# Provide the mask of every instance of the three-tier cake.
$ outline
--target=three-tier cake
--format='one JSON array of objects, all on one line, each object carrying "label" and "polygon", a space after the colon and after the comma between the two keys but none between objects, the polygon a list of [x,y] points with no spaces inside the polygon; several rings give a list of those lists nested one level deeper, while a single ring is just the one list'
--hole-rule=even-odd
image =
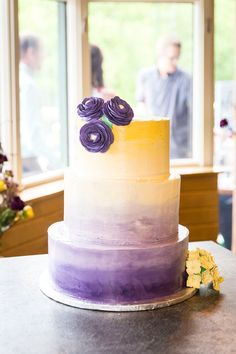
[{"label": "three-tier cake", "polygon": [[[185,264],[188,245],[188,230],[179,224],[179,211],[180,177],[176,175],[171,175],[169,169],[169,119],[144,120],[131,120],[125,125],[108,124],[109,113],[104,119],[99,117],[99,124],[108,127],[112,132],[108,146],[104,146],[104,141],[92,125],[97,123],[92,119],[85,125],[90,129],[86,136],[93,147],[102,140],[102,146],[99,153],[90,148],[86,149],[83,138],[78,139],[77,156],[73,164],[65,173],[65,188],[64,221],[51,225],[48,231],[49,239],[49,273],[52,286],[57,294],[56,300],[71,304],[78,302],[78,306],[105,309],[121,309],[128,308],[142,309],[145,305],[158,303],[181,296],[186,297],[183,291],[190,290],[185,288]],[[79,121],[80,129],[85,128],[84,121]],[[71,301],[63,301],[63,296]]]}]

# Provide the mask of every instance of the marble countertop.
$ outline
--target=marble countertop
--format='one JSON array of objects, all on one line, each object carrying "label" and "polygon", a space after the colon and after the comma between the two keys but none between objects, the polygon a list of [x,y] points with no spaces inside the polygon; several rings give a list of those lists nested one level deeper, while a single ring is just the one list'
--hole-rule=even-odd
[{"label": "marble countertop", "polygon": [[214,354],[221,353],[236,353],[236,256],[229,251],[211,242],[197,242],[190,244],[190,248],[202,247],[212,252],[226,281],[221,286],[222,290],[220,294],[210,291],[206,293],[198,294],[186,301],[177,305],[152,311],[124,313],[103,312],[77,309],[54,302],[43,295],[39,289],[39,276],[47,267],[47,255],[7,258],[0,258],[0,352],[4,354],[100,354],[132,354],[171,353],[175,354],[200,353]]}]

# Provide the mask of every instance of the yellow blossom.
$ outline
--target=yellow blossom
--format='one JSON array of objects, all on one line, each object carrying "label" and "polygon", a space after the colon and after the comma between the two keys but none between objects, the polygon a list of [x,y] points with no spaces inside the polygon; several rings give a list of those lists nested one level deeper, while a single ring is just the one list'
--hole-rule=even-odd
[{"label": "yellow blossom", "polygon": [[24,215],[28,218],[33,218],[34,216],[34,212],[31,206],[27,205],[26,205],[23,210],[24,210]]},{"label": "yellow blossom", "polygon": [[201,267],[200,260],[196,259],[197,260],[190,260],[186,261],[187,272],[189,275],[196,274],[200,273],[201,269]]},{"label": "yellow blossom", "polygon": [[218,267],[216,265],[211,269],[211,273],[212,277],[216,279],[217,278],[220,276],[219,273]]},{"label": "yellow blossom", "polygon": [[7,188],[7,187],[4,181],[2,180],[0,180],[0,192],[2,192],[6,190]]},{"label": "yellow blossom", "polygon": [[187,283],[187,287],[190,287],[198,289],[200,288],[201,280],[201,276],[199,275],[194,274],[189,276],[188,275]]},{"label": "yellow blossom", "polygon": [[211,254],[211,253],[203,249],[198,249],[200,257],[202,256],[206,257],[209,261],[215,262],[214,259],[214,258]]},{"label": "yellow blossom", "polygon": [[202,256],[208,256],[209,254],[210,253],[203,249],[199,249],[198,247],[198,251],[201,257]]},{"label": "yellow blossom", "polygon": [[220,291],[220,285],[218,285],[224,281],[224,278],[222,277],[217,278],[219,279],[213,279],[213,286],[214,290]]},{"label": "yellow blossom", "polygon": [[200,256],[204,256],[210,261],[214,262],[214,258],[211,254],[211,253],[203,249],[198,249]]},{"label": "yellow blossom", "polygon": [[219,271],[217,266],[215,265],[213,269],[212,268],[211,273],[214,281],[215,278],[216,279],[218,279],[220,276]]},{"label": "yellow blossom", "polygon": [[190,260],[188,261],[198,259],[200,258],[198,249],[194,251],[189,251],[188,253],[187,260]]},{"label": "yellow blossom", "polygon": [[216,264],[214,258],[211,253],[203,249],[198,248],[193,251],[189,251],[188,254],[186,264],[186,271],[188,275],[187,282],[187,286],[199,289],[201,283],[205,285],[213,281],[213,289],[220,291],[220,285],[224,280],[224,278],[220,276],[217,265]]},{"label": "yellow blossom", "polygon": [[208,270],[212,269],[215,265],[215,262],[211,260],[212,259],[208,257],[204,255],[205,256],[201,256],[200,258],[201,266],[206,269]]},{"label": "yellow blossom", "polygon": [[204,271],[201,275],[202,279],[202,283],[205,285],[206,285],[212,281],[213,281],[213,279],[212,275],[209,270]]},{"label": "yellow blossom", "polygon": [[211,271],[211,272],[213,279],[213,288],[218,291],[220,290],[220,288],[219,284],[223,282],[224,280],[224,278],[220,276],[218,269],[218,268],[216,265]]}]

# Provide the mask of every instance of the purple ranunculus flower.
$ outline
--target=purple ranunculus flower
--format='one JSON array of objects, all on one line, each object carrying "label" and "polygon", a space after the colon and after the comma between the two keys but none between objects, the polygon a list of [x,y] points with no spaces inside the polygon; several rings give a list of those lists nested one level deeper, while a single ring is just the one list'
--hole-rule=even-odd
[{"label": "purple ranunculus flower", "polygon": [[25,204],[21,199],[21,198],[17,196],[13,198],[11,202],[11,209],[16,210],[22,210],[24,208]]},{"label": "purple ranunculus flower", "polygon": [[77,112],[80,117],[87,121],[98,119],[102,117],[103,113],[103,109],[104,101],[102,98],[94,97],[88,97],[90,98],[85,98],[82,102],[82,103],[77,106]]},{"label": "purple ranunculus flower", "polygon": [[85,148],[87,150],[90,152],[95,152],[93,153],[101,152],[103,153],[107,151],[112,143],[114,142],[114,136],[112,131],[110,127],[102,121],[98,121],[93,121],[85,124],[80,130],[80,139],[81,143]]},{"label": "purple ranunculus flower", "polygon": [[220,127],[223,128],[223,127],[227,127],[229,124],[228,120],[226,118],[222,118],[224,119],[221,119],[220,123]]},{"label": "purple ranunculus flower", "polygon": [[8,161],[8,160],[7,156],[1,153],[0,154],[0,164],[2,164],[7,161]]},{"label": "purple ranunculus flower", "polygon": [[104,103],[103,110],[103,111],[105,115],[112,123],[116,125],[123,126],[130,124],[131,121],[134,115],[134,113],[131,107],[128,103],[117,96],[115,96],[115,97],[108,101]]}]

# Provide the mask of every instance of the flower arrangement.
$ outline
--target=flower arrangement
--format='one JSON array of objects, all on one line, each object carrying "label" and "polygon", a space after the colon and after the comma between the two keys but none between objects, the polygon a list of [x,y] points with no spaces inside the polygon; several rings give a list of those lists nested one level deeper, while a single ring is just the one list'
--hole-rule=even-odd
[{"label": "flower arrangement", "polygon": [[14,176],[12,171],[4,168],[4,163],[8,161],[7,157],[4,153],[0,143],[0,236],[16,222],[20,220],[26,219],[34,217],[34,213],[32,207],[24,203],[18,195],[18,184],[14,180]]},{"label": "flower arrangement", "polygon": [[207,250],[197,248],[197,249],[193,251],[189,251],[186,262],[186,271],[188,276],[187,279],[187,287],[190,287],[198,289],[200,288],[201,284],[207,285],[210,283],[212,283],[214,290],[220,291],[220,285],[225,279],[221,276],[220,276],[218,268],[213,257],[210,252],[205,251]]},{"label": "flower arrangement", "polygon": [[106,152],[114,141],[114,136],[112,130],[113,124],[120,126],[124,126],[130,124],[134,115],[133,111],[129,104],[124,100],[117,96],[106,102],[101,98],[94,97],[86,98],[77,107],[77,112],[80,117],[87,122],[80,130],[80,141],[81,143],[87,151],[96,153],[99,152],[103,153]]},{"label": "flower arrangement", "polygon": [[228,134],[230,137],[234,135],[235,134],[235,130],[233,128],[230,124],[228,119],[226,118],[222,118],[220,121],[220,128],[224,129]]}]

